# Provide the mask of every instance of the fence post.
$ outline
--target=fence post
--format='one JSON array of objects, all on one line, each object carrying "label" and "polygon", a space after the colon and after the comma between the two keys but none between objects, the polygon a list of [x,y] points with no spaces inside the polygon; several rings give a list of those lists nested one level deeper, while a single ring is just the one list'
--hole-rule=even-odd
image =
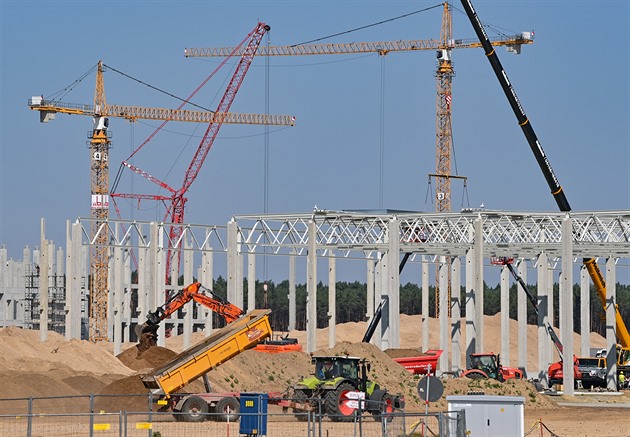
[{"label": "fence post", "polygon": [[91,437],[93,436],[94,426],[94,394],[90,394],[90,421],[90,429],[89,436]]},{"label": "fence post", "polygon": [[28,412],[27,433],[27,437],[31,437],[32,433],[32,429],[33,407],[33,398],[29,396],[28,400],[28,404],[27,408]]}]

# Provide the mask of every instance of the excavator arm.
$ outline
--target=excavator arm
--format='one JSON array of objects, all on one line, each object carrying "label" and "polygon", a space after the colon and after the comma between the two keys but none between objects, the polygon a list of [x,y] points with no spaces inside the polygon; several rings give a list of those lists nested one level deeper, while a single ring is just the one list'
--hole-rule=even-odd
[{"label": "excavator arm", "polygon": [[[222,298],[218,296],[198,282],[196,282],[187,286],[169,299],[164,305],[160,306],[154,311],[148,313],[146,323],[136,326],[136,333],[138,337],[139,349],[144,350],[157,344],[157,331],[161,322],[170,316],[192,300],[210,309],[214,312],[222,316],[228,324],[240,318],[244,313],[242,309]],[[207,291],[209,294],[202,294]]]}]

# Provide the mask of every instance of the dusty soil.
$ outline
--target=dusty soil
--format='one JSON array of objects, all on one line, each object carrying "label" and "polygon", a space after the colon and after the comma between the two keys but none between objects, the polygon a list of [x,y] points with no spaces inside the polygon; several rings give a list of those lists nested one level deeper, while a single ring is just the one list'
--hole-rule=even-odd
[{"label": "dusty soil", "polygon": [[[95,406],[98,411],[147,411],[146,398],[132,395],[146,394],[147,390],[141,382],[141,375],[150,369],[160,366],[184,349],[182,337],[167,338],[165,347],[154,347],[140,354],[134,344],[124,344],[122,353],[114,357],[112,344],[77,341],[66,342],[60,335],[49,333],[46,343],[40,341],[38,332],[4,327],[0,332],[0,376],[4,382],[0,386],[0,398],[63,396],[97,394]],[[538,393],[528,381],[518,381],[501,384],[494,381],[477,381],[448,377],[443,381],[444,397],[428,406],[429,411],[446,411],[446,395],[462,395],[471,391],[524,397],[526,432],[539,421],[549,429],[541,435],[576,436],[630,436],[630,391],[622,394],[593,393],[571,397],[551,396]],[[408,411],[424,412],[426,406],[419,397],[417,387],[421,377],[412,375],[391,358],[420,353],[421,316],[402,316],[401,321],[401,348],[383,352],[373,345],[359,343],[367,326],[364,322],[338,325],[336,329],[339,344],[328,350],[328,329],[318,330],[316,355],[341,354],[365,357],[371,362],[373,379],[391,391],[405,395]],[[309,355],[305,353],[266,354],[249,350],[209,372],[208,377],[214,391],[285,392],[291,384],[313,372]],[[485,318],[485,344],[498,353],[500,344],[500,319],[496,316]],[[39,401],[41,411],[72,412],[85,409],[70,399],[66,402]],[[528,327],[528,367],[537,368],[536,327]],[[430,348],[438,348],[438,320],[430,319]],[[203,391],[203,383],[197,381],[185,388],[187,392]],[[603,347],[605,340],[593,334],[590,341],[593,347]],[[305,344],[305,333],[297,331],[289,334]],[[512,343],[511,364],[515,366],[517,354],[516,345]],[[192,344],[203,338],[201,333],[193,333]],[[516,322],[512,321],[511,332],[516,333]],[[577,335],[574,344],[580,344]]]}]

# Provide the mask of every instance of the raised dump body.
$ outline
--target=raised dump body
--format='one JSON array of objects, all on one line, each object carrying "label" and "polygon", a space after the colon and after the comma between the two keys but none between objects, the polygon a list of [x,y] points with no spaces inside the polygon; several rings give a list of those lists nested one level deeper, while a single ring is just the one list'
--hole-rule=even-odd
[{"label": "raised dump body", "polygon": [[219,365],[248,349],[252,348],[272,334],[268,316],[272,310],[254,310],[235,321],[218,330],[202,341],[182,352],[164,365],[142,378],[145,387],[154,390],[156,394],[170,394],[175,392]]},{"label": "raised dump body", "polygon": [[405,367],[410,373],[418,375],[435,374],[437,367],[437,362],[444,350],[436,350],[430,349],[425,352],[425,354],[418,356],[408,357],[394,358],[395,361]]}]

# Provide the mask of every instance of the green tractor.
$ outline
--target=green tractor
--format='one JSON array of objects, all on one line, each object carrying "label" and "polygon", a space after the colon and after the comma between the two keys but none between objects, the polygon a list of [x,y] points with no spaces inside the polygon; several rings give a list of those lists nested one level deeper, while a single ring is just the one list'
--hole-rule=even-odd
[{"label": "green tractor", "polygon": [[[310,405],[312,411],[320,417],[326,415],[333,421],[353,421],[358,411],[364,410],[372,414],[376,421],[380,421],[384,418],[391,421],[395,410],[404,408],[404,398],[399,395],[392,395],[373,381],[368,381],[367,374],[370,369],[370,365],[365,359],[345,356],[320,356],[312,358],[312,362],[315,366],[315,374],[303,380],[294,385],[293,390],[295,402]],[[298,420],[307,420],[305,410],[296,409]]]}]

